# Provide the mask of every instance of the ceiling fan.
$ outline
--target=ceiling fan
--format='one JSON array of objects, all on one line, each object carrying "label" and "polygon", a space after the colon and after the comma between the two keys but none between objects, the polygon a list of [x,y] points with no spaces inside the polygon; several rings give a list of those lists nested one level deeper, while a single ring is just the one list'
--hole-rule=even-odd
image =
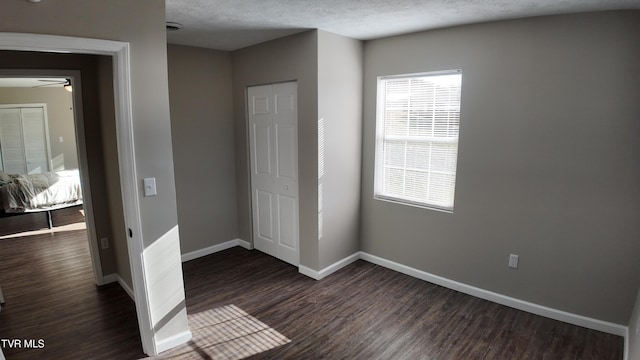
[{"label": "ceiling fan", "polygon": [[33,86],[33,88],[45,87],[63,85],[64,89],[69,92],[72,92],[71,80],[69,79],[38,79],[38,81],[46,83],[44,84]]}]

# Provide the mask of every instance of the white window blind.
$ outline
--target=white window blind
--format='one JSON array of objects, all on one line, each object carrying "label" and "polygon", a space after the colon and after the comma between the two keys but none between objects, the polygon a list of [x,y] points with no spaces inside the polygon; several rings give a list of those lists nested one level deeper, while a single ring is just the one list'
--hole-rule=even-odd
[{"label": "white window blind", "polygon": [[437,73],[382,77],[378,78],[378,93],[375,196],[379,198],[453,211],[459,129],[462,73],[457,70]]}]

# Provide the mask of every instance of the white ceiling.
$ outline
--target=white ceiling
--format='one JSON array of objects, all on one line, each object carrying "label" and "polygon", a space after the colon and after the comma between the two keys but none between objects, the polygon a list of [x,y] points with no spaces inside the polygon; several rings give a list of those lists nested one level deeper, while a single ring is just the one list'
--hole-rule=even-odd
[{"label": "white ceiling", "polygon": [[64,83],[66,82],[66,78],[4,78],[0,77],[0,87],[27,87],[31,88],[40,87],[63,87]]},{"label": "white ceiling", "polygon": [[357,39],[366,40],[412,32],[472,23],[546,15],[606,10],[640,9],[640,0],[166,0],[167,21],[180,23],[185,26],[180,30],[167,33],[169,43],[225,50],[233,50],[303,31],[309,29],[318,29]]}]

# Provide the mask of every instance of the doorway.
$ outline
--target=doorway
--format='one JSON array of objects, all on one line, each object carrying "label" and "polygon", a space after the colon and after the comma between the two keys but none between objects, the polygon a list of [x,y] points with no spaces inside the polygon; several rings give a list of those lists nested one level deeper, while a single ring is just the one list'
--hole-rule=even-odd
[{"label": "doorway", "polygon": [[298,193],[298,142],[297,85],[296,81],[250,87],[248,89],[248,108],[250,160],[253,237],[254,248],[296,266],[299,266],[299,216]]},{"label": "doorway", "polygon": [[[89,176],[87,155],[82,108],[82,88],[80,84],[80,72],[73,70],[11,70],[1,69],[0,74],[2,88],[12,88],[10,92],[4,92],[3,103],[25,103],[46,100],[45,104],[3,106],[8,114],[30,112],[30,117],[6,117],[3,125],[8,125],[7,129],[2,129],[0,151],[13,150],[22,144],[24,151],[11,151],[25,156],[12,158],[3,154],[2,159],[12,162],[4,165],[17,174],[50,173],[76,179],[82,192],[81,200],[74,201],[76,206],[82,201],[82,210],[78,212],[83,220],[81,224],[77,224],[71,228],[86,228],[88,242],[95,283],[103,286],[104,280],[97,236]],[[76,86],[73,92],[66,91],[63,85],[53,86],[61,78]],[[52,214],[58,214],[60,210],[46,211],[49,228],[52,228]],[[64,205],[52,204],[52,209],[62,209]],[[17,139],[24,140],[19,144],[11,144]],[[20,121],[9,121],[15,119],[29,122],[21,125]],[[45,211],[40,214],[32,214],[44,217]],[[16,146],[8,148],[4,148],[7,144]],[[40,84],[48,84],[40,90]],[[54,143],[52,135],[58,140]],[[53,116],[49,119],[49,110]],[[15,124],[20,125],[14,129]],[[39,166],[34,168],[34,163]],[[32,158],[39,160],[34,162]],[[57,192],[57,188],[51,192]]]},{"label": "doorway", "polygon": [[28,51],[42,53],[59,53],[105,55],[110,57],[114,76],[113,89],[117,135],[117,148],[122,194],[122,202],[129,241],[127,243],[138,322],[144,352],[152,355],[157,354],[156,341],[151,319],[149,293],[145,280],[145,271],[143,255],[144,248],[136,174],[133,129],[129,44],[124,42],[84,38],[38,34],[0,33],[0,50],[21,51]]}]

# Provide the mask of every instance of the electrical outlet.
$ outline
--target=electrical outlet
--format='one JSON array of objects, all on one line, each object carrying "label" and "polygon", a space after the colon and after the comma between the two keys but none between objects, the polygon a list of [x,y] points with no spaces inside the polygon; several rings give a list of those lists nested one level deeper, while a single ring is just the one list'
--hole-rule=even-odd
[{"label": "electrical outlet", "polygon": [[106,249],[109,248],[109,239],[106,237],[100,239],[101,241],[101,245],[102,249]]},{"label": "electrical outlet", "polygon": [[517,268],[518,266],[518,264],[519,256],[514,254],[510,254],[509,259],[508,266],[511,268]]}]

